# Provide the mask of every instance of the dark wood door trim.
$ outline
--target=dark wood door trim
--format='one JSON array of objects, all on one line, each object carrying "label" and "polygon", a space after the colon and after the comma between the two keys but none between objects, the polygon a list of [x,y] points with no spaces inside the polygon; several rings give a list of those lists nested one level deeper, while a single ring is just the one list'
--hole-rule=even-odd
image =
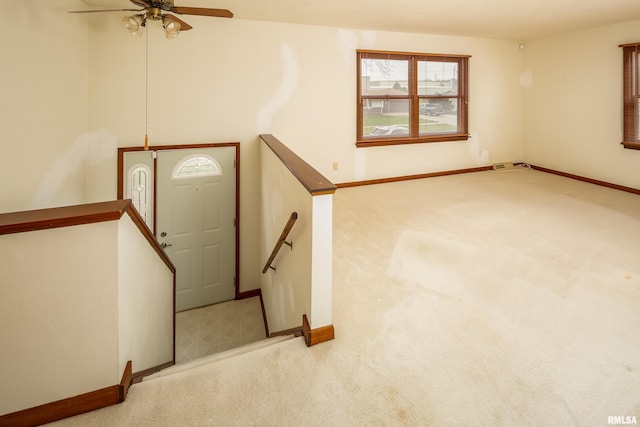
[{"label": "dark wood door trim", "polygon": [[[235,298],[238,299],[240,295],[240,223],[240,142],[222,142],[220,143],[188,144],[184,145],[169,145],[149,146],[147,151],[144,146],[130,147],[119,147],[117,157],[117,199],[124,199],[124,154],[127,152],[154,151],[209,148],[235,147],[235,183],[236,187],[235,196],[235,269],[234,276]],[[156,193],[157,185],[157,175],[155,169],[157,169],[156,159],[154,157],[154,198],[153,202],[154,206],[154,227],[153,234],[156,234],[157,197]]]}]

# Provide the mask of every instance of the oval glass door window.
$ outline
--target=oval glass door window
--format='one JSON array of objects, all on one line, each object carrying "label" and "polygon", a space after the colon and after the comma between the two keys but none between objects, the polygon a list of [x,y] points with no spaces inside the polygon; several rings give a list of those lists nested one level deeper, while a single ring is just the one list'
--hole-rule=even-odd
[{"label": "oval glass door window", "polygon": [[131,168],[128,181],[129,186],[128,190],[128,194],[131,199],[134,206],[145,222],[151,228],[148,209],[150,200],[150,184],[149,186],[150,169],[145,165],[138,164]]}]

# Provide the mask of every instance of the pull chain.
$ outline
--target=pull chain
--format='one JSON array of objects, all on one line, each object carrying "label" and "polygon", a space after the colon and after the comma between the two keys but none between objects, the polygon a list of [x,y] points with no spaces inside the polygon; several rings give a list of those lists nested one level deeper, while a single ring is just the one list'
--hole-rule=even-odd
[{"label": "pull chain", "polygon": [[145,28],[145,130],[144,149],[146,152],[149,148],[148,139],[148,60],[149,38],[148,29]]}]

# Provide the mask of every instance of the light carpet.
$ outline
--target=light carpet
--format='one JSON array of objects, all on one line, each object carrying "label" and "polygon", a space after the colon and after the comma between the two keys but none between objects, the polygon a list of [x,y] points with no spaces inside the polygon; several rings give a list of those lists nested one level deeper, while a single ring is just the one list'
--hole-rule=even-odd
[{"label": "light carpet", "polygon": [[334,312],[335,340],[308,348],[297,338],[133,385],[125,403],[57,423],[62,426],[237,426],[604,426],[612,416],[640,416],[640,197],[536,171],[518,170],[476,173],[338,190],[334,198]]}]

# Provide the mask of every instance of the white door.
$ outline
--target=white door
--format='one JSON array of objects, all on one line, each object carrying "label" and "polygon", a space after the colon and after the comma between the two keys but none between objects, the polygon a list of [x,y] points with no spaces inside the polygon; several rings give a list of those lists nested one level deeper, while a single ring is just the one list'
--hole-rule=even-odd
[{"label": "white door", "polygon": [[233,299],[235,295],[235,220],[236,210],[235,147],[219,147],[167,150],[157,151],[157,212],[156,237],[163,246],[176,268],[176,312]]}]

